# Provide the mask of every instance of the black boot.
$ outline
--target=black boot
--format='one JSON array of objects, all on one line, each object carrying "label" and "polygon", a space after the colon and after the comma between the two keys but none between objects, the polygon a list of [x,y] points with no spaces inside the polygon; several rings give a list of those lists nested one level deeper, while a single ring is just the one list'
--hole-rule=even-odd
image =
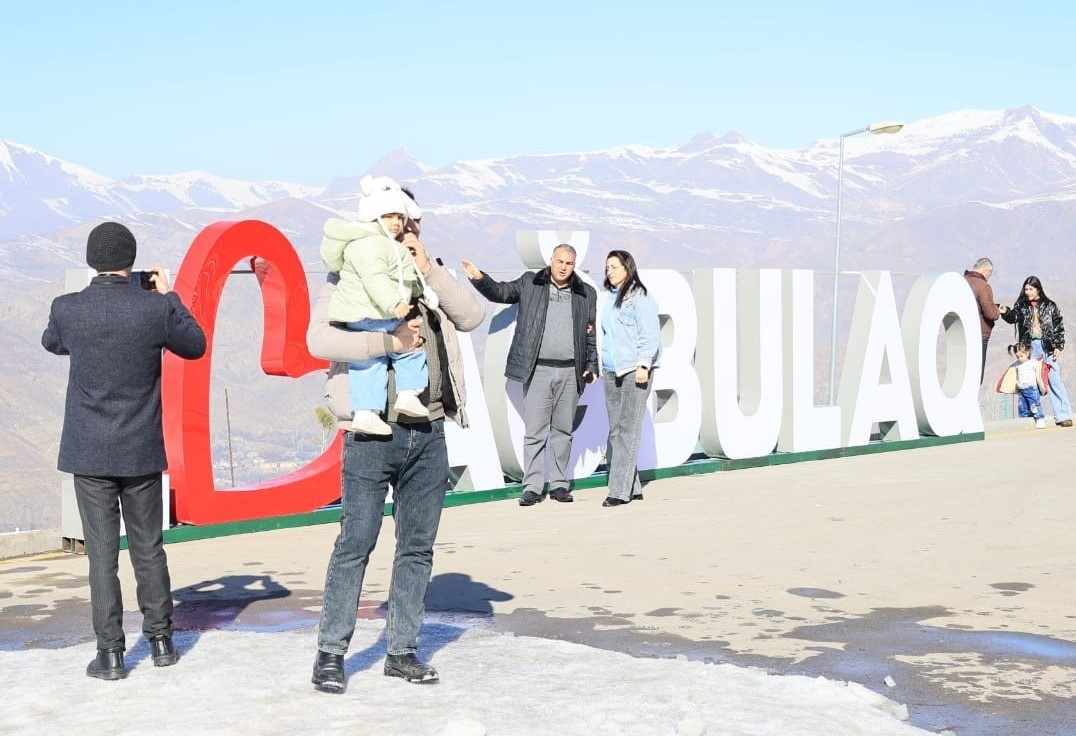
[{"label": "black boot", "polygon": [[435,668],[418,660],[414,652],[400,655],[387,655],[383,672],[387,676],[399,677],[413,683],[426,684],[432,684],[438,682],[439,676]]},{"label": "black boot", "polygon": [[150,646],[152,659],[154,666],[161,667],[173,665],[178,661],[179,655],[174,645],[173,638],[169,635],[159,635],[151,638],[149,642]]},{"label": "black boot", "polygon": [[94,660],[89,663],[86,670],[87,676],[105,680],[117,680],[125,678],[127,674],[124,662],[124,649],[118,648],[99,649]]},{"label": "black boot", "polygon": [[312,681],[318,691],[330,693],[343,693],[346,685],[344,670],[344,659],[343,655],[329,653],[318,650],[313,670]]}]

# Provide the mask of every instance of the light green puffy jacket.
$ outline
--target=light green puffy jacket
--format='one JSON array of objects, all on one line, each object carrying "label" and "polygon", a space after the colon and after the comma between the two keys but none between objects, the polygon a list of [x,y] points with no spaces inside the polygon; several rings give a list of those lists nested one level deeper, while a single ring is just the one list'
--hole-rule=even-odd
[{"label": "light green puffy jacket", "polygon": [[340,272],[340,282],[329,304],[329,317],[331,321],[352,322],[364,319],[389,319],[394,317],[393,310],[398,303],[423,295],[423,287],[410,253],[406,247],[383,234],[377,223],[362,223],[333,218],[326,221],[320,252],[327,269]]}]

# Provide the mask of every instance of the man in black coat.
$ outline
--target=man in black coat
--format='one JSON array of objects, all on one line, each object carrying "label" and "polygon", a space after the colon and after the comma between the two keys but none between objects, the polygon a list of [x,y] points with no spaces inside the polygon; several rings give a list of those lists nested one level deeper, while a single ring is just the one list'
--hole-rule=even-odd
[{"label": "man in black coat", "polygon": [[579,399],[587,383],[595,381],[599,370],[596,345],[596,290],[574,274],[576,251],[571,245],[561,244],[554,249],[549,266],[538,272],[526,272],[511,282],[497,282],[466,259],[461,262],[473,286],[490,301],[507,304],[520,303],[515,330],[507,358],[505,377],[523,383],[525,435],[521,506],[532,506],[544,498],[546,449],[550,451],[550,496],[560,502],[573,502],[567,475],[574,421]]},{"label": "man in black coat", "polygon": [[86,669],[89,676],[110,681],[126,677],[122,595],[118,575],[120,511],[125,523],[130,557],[137,583],[137,598],[155,666],[168,666],[179,660],[172,638],[173,602],[162,533],[162,471],[167,467],[163,437],[160,389],[162,348],[188,360],[202,357],[206,349],[206,335],[176,294],[171,292],[162,268],[153,269],[143,288],[131,283],[130,272],[136,258],[136,240],[122,224],[107,222],[93,228],[87,240],[86,263],[99,273],[84,290],[55,298],[41,344],[52,353],[70,356],[69,378],[58,463],[59,470],[73,474],[76,498],[82,523],[88,560],[92,616],[98,651]]}]

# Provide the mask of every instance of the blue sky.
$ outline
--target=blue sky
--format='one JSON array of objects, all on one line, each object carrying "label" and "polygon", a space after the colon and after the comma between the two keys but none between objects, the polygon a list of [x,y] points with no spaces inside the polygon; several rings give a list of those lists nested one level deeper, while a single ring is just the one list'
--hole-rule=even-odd
[{"label": "blue sky", "polygon": [[401,147],[430,165],[524,153],[598,150],[631,143],[655,146],[679,145],[700,132],[739,132],[768,147],[800,148],[880,119],[915,120],[963,108],[1001,109],[1030,104],[1052,113],[1076,116],[1076,53],[1071,52],[1076,6],[1055,2],[742,2],[481,2],[357,1],[249,2],[38,2],[10,4],[4,8],[4,49],[0,57],[0,138],[28,145],[115,178],[202,169],[230,177],[325,185],[336,175],[359,175],[385,154]]}]

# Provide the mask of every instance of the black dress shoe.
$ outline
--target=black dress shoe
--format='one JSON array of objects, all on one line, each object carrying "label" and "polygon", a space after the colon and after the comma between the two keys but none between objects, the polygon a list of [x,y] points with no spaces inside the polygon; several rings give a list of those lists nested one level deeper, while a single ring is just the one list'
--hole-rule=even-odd
[{"label": "black dress shoe", "polygon": [[329,653],[318,650],[313,670],[312,681],[318,691],[330,693],[343,693],[345,689],[344,660],[343,655]]},{"label": "black dress shoe", "polygon": [[152,659],[154,666],[161,667],[173,665],[178,661],[179,655],[174,645],[173,638],[169,635],[154,636],[150,640],[150,646]]},{"label": "black dress shoe", "polygon": [[561,488],[550,491],[550,497],[555,501],[563,503],[569,503],[574,501],[574,498],[568,489]]},{"label": "black dress shoe", "polygon": [[87,665],[86,674],[91,677],[104,680],[117,680],[125,678],[127,674],[124,662],[124,650],[120,648],[110,648],[108,649],[99,649],[95,658]]},{"label": "black dress shoe", "polygon": [[630,501],[643,501],[644,497],[642,493],[638,492],[639,493],[633,493],[630,497]]},{"label": "black dress shoe", "polygon": [[629,503],[629,501],[611,497],[607,497],[602,504],[603,507],[613,507]]},{"label": "black dress shoe", "polygon": [[519,498],[519,506],[532,506],[540,502],[544,499],[544,495],[528,490]]},{"label": "black dress shoe", "polygon": [[398,677],[413,683],[424,684],[431,684],[439,682],[439,676],[435,668],[421,661],[412,653],[398,655],[388,655],[385,661],[384,672],[386,676]]}]

